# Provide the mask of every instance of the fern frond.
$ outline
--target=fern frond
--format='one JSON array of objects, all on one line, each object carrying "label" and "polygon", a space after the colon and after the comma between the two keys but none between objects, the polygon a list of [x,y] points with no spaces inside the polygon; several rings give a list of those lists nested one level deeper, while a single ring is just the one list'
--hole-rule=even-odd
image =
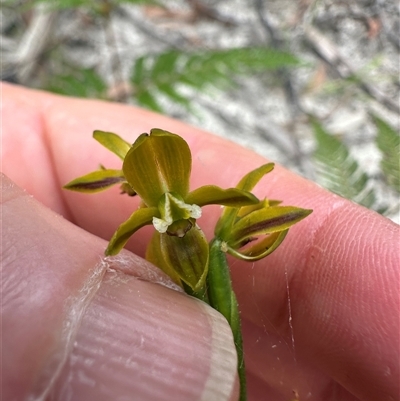
[{"label": "fern frond", "polygon": [[47,90],[64,95],[77,97],[92,98],[99,98],[103,97],[106,86],[101,77],[92,69],[83,69],[79,70],[66,66],[63,68],[66,70],[63,74],[51,76],[45,88]]},{"label": "fern frond", "polygon": [[372,208],[377,200],[374,191],[369,188],[369,178],[366,173],[362,171],[356,160],[352,157],[347,148],[342,142],[325,130],[317,119],[311,117],[311,123],[314,131],[317,147],[314,153],[314,158],[316,166],[317,180],[321,185],[333,192],[348,199],[352,200],[368,208]]},{"label": "fern frond", "polygon": [[378,132],[376,140],[378,147],[382,153],[382,159],[380,164],[382,172],[386,179],[387,184],[391,187],[398,193],[400,193],[400,136],[395,130],[379,117],[372,115],[373,122],[377,128]]},{"label": "fern frond", "polygon": [[160,54],[151,56],[144,56],[137,59],[132,71],[131,80],[134,86],[138,102],[153,109],[149,102],[143,103],[142,99],[150,95],[155,99],[160,92],[171,101],[179,104],[190,110],[190,102],[184,95],[180,93],[178,88],[183,85],[202,92],[209,87],[225,88],[233,85],[232,75],[248,75],[287,66],[293,66],[298,64],[298,60],[291,54],[266,48],[236,48],[227,50],[211,51],[205,51],[194,53],[180,52],[172,49]]},{"label": "fern frond", "polygon": [[137,99],[138,103],[139,103],[147,108],[158,112],[161,113],[163,112],[163,109],[159,103],[155,98],[150,92],[142,92],[138,94],[137,95]]}]

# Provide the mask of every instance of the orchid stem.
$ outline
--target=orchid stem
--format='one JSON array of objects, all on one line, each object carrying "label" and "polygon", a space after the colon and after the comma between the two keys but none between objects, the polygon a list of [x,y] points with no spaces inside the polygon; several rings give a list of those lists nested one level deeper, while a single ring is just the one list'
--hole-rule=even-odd
[{"label": "orchid stem", "polygon": [[207,277],[207,289],[209,304],[226,318],[231,328],[238,357],[238,372],[240,384],[240,396],[239,401],[246,401],[247,397],[246,390],[246,385],[245,368],[241,327],[240,319],[237,300],[234,292],[232,286],[229,267],[225,253],[221,248],[223,240],[216,237],[210,242],[210,248],[209,271]]}]

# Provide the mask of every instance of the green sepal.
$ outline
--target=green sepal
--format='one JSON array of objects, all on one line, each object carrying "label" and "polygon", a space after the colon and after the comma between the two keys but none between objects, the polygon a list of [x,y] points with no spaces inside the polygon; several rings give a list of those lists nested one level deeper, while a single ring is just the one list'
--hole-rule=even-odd
[{"label": "green sepal", "polygon": [[124,159],[123,168],[124,175],[132,187],[142,199],[147,206],[157,206],[159,200],[162,195],[167,192],[174,192],[180,194],[184,199],[189,191],[189,181],[191,169],[191,154],[188,146],[184,139],[179,136],[160,129],[152,129],[149,134],[144,134],[140,135],[131,148]]},{"label": "green sepal", "polygon": [[237,258],[248,261],[256,261],[261,259],[271,254],[282,242],[288,233],[288,229],[278,232],[273,233],[267,236],[253,245],[248,247],[243,250],[239,249],[237,250],[232,248],[227,245],[227,253]]},{"label": "green sepal", "polygon": [[[267,163],[251,171],[247,174],[241,179],[236,187],[237,189],[245,191],[251,191],[260,180],[263,176],[272,171],[274,167],[274,163]],[[226,207],[223,211],[220,218],[217,223],[214,231],[216,236],[216,237],[225,238],[230,232],[234,223],[235,223],[238,213],[240,209],[232,207]]]},{"label": "green sepal", "polygon": [[145,258],[150,262],[159,268],[173,280],[178,285],[182,286],[182,283],[178,275],[175,271],[173,267],[169,264],[165,262],[165,257],[161,250],[160,241],[160,232],[155,231],[148,245],[146,250],[146,254]]},{"label": "green sepal", "polygon": [[150,208],[145,207],[137,209],[125,222],[120,225],[114,234],[109,243],[105,252],[106,255],[115,255],[119,253],[129,239],[137,230],[146,225],[151,224],[154,216],[158,215],[158,209],[154,207]]},{"label": "green sepal", "polygon": [[131,146],[130,144],[123,139],[118,135],[114,133],[97,130],[93,131],[93,138],[97,140],[101,144],[109,150],[115,154],[123,161]]},{"label": "green sepal", "polygon": [[205,282],[208,270],[208,266],[209,250],[207,241],[202,231],[198,227],[193,227],[188,231],[184,237],[171,236],[167,234],[161,234],[156,231],[153,237],[150,251],[154,254],[148,256],[157,262],[158,267],[168,274],[173,271],[172,277],[178,276],[180,280],[188,285],[193,291],[197,291],[201,289]]},{"label": "green sepal", "polygon": [[228,242],[230,247],[235,248],[256,236],[263,235],[285,230],[289,228],[310,214],[313,211],[290,206],[274,206],[276,207],[271,207],[260,209],[248,214],[240,219],[233,225],[232,230],[228,238],[223,239]]},{"label": "green sepal", "polygon": [[234,188],[223,189],[214,185],[206,185],[196,189],[196,190],[190,192],[185,199],[186,202],[190,204],[195,204],[201,207],[206,205],[215,204],[234,207],[238,207],[246,205],[255,204],[260,201],[250,192]]},{"label": "green sepal", "polygon": [[263,176],[272,171],[274,167],[274,163],[268,163],[261,166],[256,169],[251,171],[247,174],[241,179],[236,187],[236,188],[241,189],[247,191],[251,191],[260,180]]},{"label": "green sepal", "polygon": [[75,179],[66,184],[63,188],[69,190],[87,193],[93,193],[108,189],[110,187],[116,184],[124,182],[125,180],[122,170],[103,169],[95,171]]}]

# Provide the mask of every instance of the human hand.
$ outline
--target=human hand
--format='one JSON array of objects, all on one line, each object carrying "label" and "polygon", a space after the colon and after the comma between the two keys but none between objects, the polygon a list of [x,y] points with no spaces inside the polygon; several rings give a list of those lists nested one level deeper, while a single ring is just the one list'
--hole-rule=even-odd
[{"label": "human hand", "polygon": [[[217,313],[199,302],[167,287],[173,285],[163,274],[139,257],[126,251],[111,259],[103,259],[106,240],[137,206],[137,200],[118,195],[118,188],[90,196],[62,191],[61,186],[72,179],[93,170],[99,164],[119,168],[119,161],[90,137],[94,129],[115,132],[131,142],[141,133],[157,127],[180,134],[188,142],[193,154],[192,188],[207,184],[233,187],[246,172],[264,163],[264,159],[242,148],[177,121],[136,108],[103,102],[69,99],[3,84],[3,172],[35,198],[31,198],[3,177],[2,184],[3,235],[2,242],[2,293],[3,393],[5,399],[20,400],[49,391],[48,400],[101,400],[236,400],[238,392],[234,348],[229,327]],[[250,400],[288,401],[296,390],[302,401],[396,400],[399,393],[399,230],[397,225],[374,213],[335,196],[278,166],[256,188],[255,194],[284,200],[285,204],[314,209],[313,215],[291,229],[281,247],[265,260],[252,264],[235,261],[231,265],[234,286],[241,308]],[[128,243],[127,248],[142,257],[151,231],[144,229]],[[220,208],[209,206],[201,220],[201,227],[210,236]]]}]

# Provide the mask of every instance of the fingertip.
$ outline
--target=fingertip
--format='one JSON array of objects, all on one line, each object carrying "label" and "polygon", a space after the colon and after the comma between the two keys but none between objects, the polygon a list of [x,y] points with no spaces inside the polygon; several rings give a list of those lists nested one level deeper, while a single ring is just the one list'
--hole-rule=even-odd
[{"label": "fingertip", "polygon": [[58,380],[52,391],[52,399],[62,400],[71,395],[75,399],[95,399],[99,401],[114,399],[130,399],[133,394],[142,401],[151,400],[165,401],[173,399],[177,401],[194,400],[233,400],[236,389],[236,353],[229,327],[222,317],[213,310],[200,302],[183,294],[159,285],[138,279],[116,270],[107,272],[100,288],[90,305],[87,309],[70,355]]}]

